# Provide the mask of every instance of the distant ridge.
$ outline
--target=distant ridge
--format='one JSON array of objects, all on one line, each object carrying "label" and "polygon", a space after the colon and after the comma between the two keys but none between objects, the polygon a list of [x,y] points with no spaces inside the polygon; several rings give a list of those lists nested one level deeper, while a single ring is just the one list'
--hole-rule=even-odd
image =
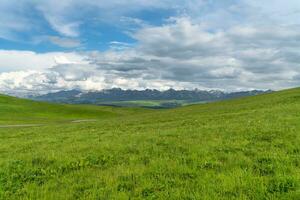
[{"label": "distant ridge", "polygon": [[[256,90],[236,92],[225,92],[218,90],[212,90],[208,91],[202,90],[178,90],[170,89],[165,91],[153,90],[149,89],[143,90],[125,90],[118,88],[114,88],[100,91],[93,91],[87,92],[76,90],[61,91],[38,96],[31,96],[30,98],[35,100],[53,102],[59,103],[80,104],[86,104],[109,105],[117,105],[116,103],[117,101],[120,106],[119,102],[130,101],[169,101],[174,100],[183,102],[187,103],[200,102],[208,102],[247,96],[252,96],[260,94],[272,92],[269,90],[265,91],[261,90]],[[168,105],[165,107],[176,107],[181,105],[177,101],[175,104],[174,101],[172,105]]]}]

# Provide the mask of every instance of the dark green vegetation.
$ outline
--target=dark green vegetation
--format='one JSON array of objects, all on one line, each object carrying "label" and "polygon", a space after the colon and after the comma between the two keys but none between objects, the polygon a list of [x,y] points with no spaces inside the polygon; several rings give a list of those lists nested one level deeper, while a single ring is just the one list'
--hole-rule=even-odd
[{"label": "dark green vegetation", "polygon": [[[83,106],[67,106],[33,102],[6,97],[0,97],[1,124],[15,123],[26,123],[49,122],[47,126],[20,128],[0,128],[0,199],[143,199],[300,199],[300,88],[280,92],[213,103],[189,106],[168,110],[156,110]],[[59,123],[60,120],[66,121],[75,119],[98,119],[98,121],[77,124],[71,123]]]},{"label": "dark green vegetation", "polygon": [[205,103],[206,102],[201,102],[186,100],[137,100],[135,101],[119,101],[96,103],[99,105],[106,105],[120,107],[139,107],[146,108],[161,109],[174,108],[182,106],[190,105],[195,104]]}]

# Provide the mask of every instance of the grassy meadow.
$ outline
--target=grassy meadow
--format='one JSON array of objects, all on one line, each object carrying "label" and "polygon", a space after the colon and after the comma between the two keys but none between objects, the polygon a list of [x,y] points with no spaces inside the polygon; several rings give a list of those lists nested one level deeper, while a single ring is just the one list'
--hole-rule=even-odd
[{"label": "grassy meadow", "polygon": [[200,101],[182,100],[138,100],[134,101],[121,101],[103,102],[99,102],[98,105],[105,105],[121,107],[135,107],[148,108],[161,109],[174,108],[182,106],[190,105],[195,104],[205,103],[204,101]]},{"label": "grassy meadow", "polygon": [[[117,200],[128,199],[225,199],[262,199],[300,199],[300,89],[291,89],[257,96],[204,104],[186,106],[174,109],[155,110],[139,108],[121,108],[102,106],[48,104],[4,96],[0,96],[0,125],[27,124],[42,124],[42,126],[0,128],[0,199],[55,199],[113,199]],[[97,120],[78,123],[72,123],[73,120],[83,120],[85,119]]]}]

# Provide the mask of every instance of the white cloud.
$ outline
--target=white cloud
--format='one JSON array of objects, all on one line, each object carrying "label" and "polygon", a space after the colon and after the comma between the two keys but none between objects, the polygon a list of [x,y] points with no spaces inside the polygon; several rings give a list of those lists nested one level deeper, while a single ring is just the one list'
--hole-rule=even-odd
[{"label": "white cloud", "polygon": [[54,36],[49,36],[48,38],[52,43],[61,47],[70,48],[79,47],[81,44],[79,40],[75,39],[65,38]]},{"label": "white cloud", "polygon": [[[269,0],[261,1],[256,0],[230,1],[176,1],[166,0],[140,1],[136,0],[130,1],[117,0],[108,2],[89,0],[84,1],[78,0],[54,0],[50,1],[37,2],[33,5],[41,11],[51,27],[64,37],[48,37],[55,44],[66,47],[75,47],[81,43],[72,37],[80,36],[80,25],[84,16],[95,17],[95,9],[99,11],[96,17],[109,22],[121,20],[137,24],[132,30],[131,35],[136,41],[136,46],[130,45],[116,41],[112,41],[110,50],[103,52],[70,52],[36,53],[28,51],[0,51],[0,92],[29,91],[45,92],[54,90],[79,88],[86,90],[97,90],[116,87],[141,89],[145,88],[166,89],[170,87],[177,88],[204,88],[232,90],[249,89],[278,89],[297,86],[300,84],[300,27],[298,21],[299,1],[291,0],[285,2],[278,0],[273,1]],[[127,13],[153,8],[169,8],[172,1],[179,13],[185,13],[184,17],[175,17],[168,20],[163,25],[151,26],[144,21],[126,16]],[[16,31],[25,31],[22,20],[18,21],[22,14],[5,15],[11,21],[21,22],[13,25],[0,23],[0,36]],[[3,6],[12,9],[11,4],[7,3]]]},{"label": "white cloud", "polygon": [[[67,37],[76,37],[80,36],[81,32],[80,26],[84,23],[89,23],[92,21],[98,21],[117,25],[126,21],[140,26],[145,24],[143,20],[132,17],[137,13],[146,10],[152,11],[156,9],[161,10],[185,10],[185,8],[192,8],[192,5],[201,5],[202,0],[188,0],[184,1],[178,0],[116,0],[109,1],[89,0],[52,0],[42,1],[30,0],[26,1],[12,0],[0,0],[0,37],[3,37],[7,39],[12,38],[14,34],[35,29],[39,29],[41,24],[45,22],[54,30],[61,35]],[[29,15],[26,13],[33,13],[37,15]]]},{"label": "white cloud", "polygon": [[70,52],[70,53],[59,52],[45,53],[37,53],[30,51],[3,50],[0,50],[0,72],[5,72],[23,70],[42,70],[50,68],[54,66],[60,61],[71,63],[83,63],[85,58],[84,56],[77,53]]},{"label": "white cloud", "polygon": [[[287,29],[280,27],[261,27],[237,26],[223,31],[212,31],[186,17],[170,21],[166,25],[155,27],[145,27],[134,34],[139,46],[130,46],[121,50],[111,50],[103,52],[59,53],[53,53],[37,54],[32,52],[0,51],[0,63],[5,63],[6,69],[0,64],[2,71],[24,70],[20,74],[13,72],[1,74],[1,91],[31,90],[32,87],[41,92],[63,89],[71,89],[78,88],[86,90],[99,90],[113,87],[142,89],[146,88],[165,89],[170,87],[179,88],[204,88],[232,90],[237,90],[253,88],[262,89],[278,89],[296,86],[300,83],[300,48],[298,27],[291,25]],[[33,68],[36,71],[26,71]],[[117,41],[112,43],[120,45]]]},{"label": "white cloud", "polygon": [[[177,13],[175,17],[182,15],[190,16],[195,21],[200,22],[208,26],[212,29],[226,29],[242,23],[253,24],[270,24],[279,23],[288,25],[295,24],[299,24],[300,10],[300,4],[298,0],[289,0],[285,1],[279,0],[232,0],[228,1],[210,0],[119,0],[106,1],[92,0],[54,0],[42,1],[30,0],[26,1],[10,0],[2,0],[0,6],[0,37],[13,39],[16,33],[33,30],[39,30],[41,25],[45,23],[44,19],[52,29],[63,36],[68,37],[79,37],[81,33],[81,26],[89,24],[96,21],[104,22],[110,24],[118,25],[126,23],[135,24],[139,27],[146,26],[148,22],[135,18],[136,14],[146,10],[151,11],[156,10]],[[26,13],[33,13],[37,15],[29,15]]]}]

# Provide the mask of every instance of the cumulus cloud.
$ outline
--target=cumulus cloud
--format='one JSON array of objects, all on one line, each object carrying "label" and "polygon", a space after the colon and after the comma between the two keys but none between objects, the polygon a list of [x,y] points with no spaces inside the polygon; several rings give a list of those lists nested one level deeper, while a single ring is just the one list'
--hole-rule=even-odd
[{"label": "cumulus cloud", "polygon": [[58,65],[47,71],[42,72],[40,71],[22,71],[2,73],[0,75],[0,91],[4,93],[21,96],[41,94],[63,90],[79,89],[82,90],[100,90],[109,88],[138,89],[152,88],[155,89],[166,89],[170,88],[181,89],[191,87],[191,84],[174,81],[170,81],[157,79],[153,79],[146,81],[141,77],[123,77],[105,70],[100,70],[95,66],[71,65]]},{"label": "cumulus cloud", "polygon": [[[55,0],[43,1],[29,0],[25,1],[11,0],[10,1],[2,0],[0,7],[0,37],[10,39],[16,38],[16,33],[20,33],[31,30],[39,30],[39,25],[47,23],[56,32],[65,37],[78,37],[81,33],[81,26],[87,23],[91,23],[96,21],[119,25],[125,22],[134,23],[139,26],[143,26],[148,23],[136,17],[137,13],[156,10],[176,13],[179,15],[188,15],[195,20],[203,22],[210,27],[219,28],[224,28],[241,23],[250,23],[263,24],[274,23],[297,24],[300,16],[300,4],[298,0],[290,0],[286,1],[278,0],[232,0],[228,1],[210,0],[132,0],[114,0],[110,1],[88,0]],[[33,16],[26,13],[35,13]]]},{"label": "cumulus cloud", "polygon": [[66,63],[66,62],[70,63],[81,63],[85,62],[85,57],[79,53],[71,52],[68,53],[64,52],[39,53],[37,53],[30,51],[5,50],[0,50],[0,72],[6,72],[22,70],[42,70],[50,68],[57,64],[61,64],[61,62]]},{"label": "cumulus cloud", "polygon": [[[216,31],[210,31],[200,24],[194,22],[189,18],[185,17],[173,20],[162,26],[152,27],[145,27],[136,32],[134,36],[137,40],[138,45],[119,50],[111,50],[103,52],[59,53],[37,54],[30,52],[23,52],[19,54],[15,52],[0,52],[0,61],[6,58],[3,63],[9,63],[10,59],[6,56],[11,56],[11,60],[19,55],[23,56],[19,63],[11,62],[17,66],[24,66],[21,72],[2,73],[0,83],[2,91],[17,90],[30,90],[34,88],[39,91],[43,91],[78,88],[85,90],[98,90],[116,87],[142,89],[146,88],[165,89],[169,87],[180,88],[203,88],[233,90],[252,89],[277,89],[295,86],[299,83],[300,65],[299,46],[299,26],[289,25],[288,29],[281,27],[260,27],[238,26],[226,30]],[[25,71],[27,66],[29,70],[37,63],[44,64],[45,69],[43,72],[37,71]],[[23,61],[30,60],[27,64]],[[113,43],[120,45],[117,41]]]},{"label": "cumulus cloud", "polygon": [[[83,13],[87,13],[94,8],[101,10],[110,10],[111,14],[103,11],[102,16],[118,16],[129,21],[134,21],[139,27],[133,29],[130,35],[136,41],[134,45],[116,41],[110,43],[111,49],[102,52],[98,51],[72,52],[36,53],[28,51],[0,51],[0,91],[8,93],[18,91],[44,92],[68,89],[98,90],[115,87],[137,89],[153,88],[159,89],[178,88],[176,89],[188,88],[236,90],[257,89],[279,89],[298,86],[300,82],[300,27],[295,17],[298,13],[299,1],[290,0],[292,6],[283,4],[278,0],[273,1],[275,6],[268,0],[263,3],[257,0],[229,1],[185,1],[182,11],[183,15],[166,20],[164,24],[152,26],[134,18],[123,18],[124,14],[133,10],[141,10],[145,8],[168,8],[170,1],[113,1],[109,3],[88,0],[84,2]],[[74,11],[83,5],[83,1],[62,0],[62,3],[56,4],[54,0],[47,3],[37,3],[37,7],[44,15],[53,28],[63,36],[50,38],[56,45],[74,47],[81,44],[74,37],[80,35],[81,16],[70,16]],[[208,4],[217,12],[209,12],[204,9],[199,16],[193,7],[204,8]],[[179,0],[174,5],[182,5]],[[282,6],[281,10],[276,10],[277,6]],[[283,16],[284,20],[277,16]],[[190,16],[186,14],[190,12]]]}]

